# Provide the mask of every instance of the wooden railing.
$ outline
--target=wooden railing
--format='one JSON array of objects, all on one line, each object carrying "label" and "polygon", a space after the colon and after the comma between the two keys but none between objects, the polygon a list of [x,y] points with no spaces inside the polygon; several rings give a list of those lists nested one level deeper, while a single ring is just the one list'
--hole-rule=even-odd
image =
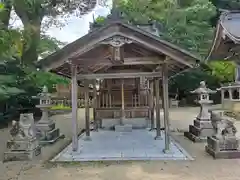
[{"label": "wooden railing", "polygon": [[[71,107],[72,105],[72,103],[70,99],[52,99],[52,104],[55,106],[60,106]],[[78,99],[77,104],[78,104],[78,108],[84,108],[85,104],[85,100],[83,99]],[[90,98],[89,100],[89,106],[92,107],[93,103],[93,102]]]}]

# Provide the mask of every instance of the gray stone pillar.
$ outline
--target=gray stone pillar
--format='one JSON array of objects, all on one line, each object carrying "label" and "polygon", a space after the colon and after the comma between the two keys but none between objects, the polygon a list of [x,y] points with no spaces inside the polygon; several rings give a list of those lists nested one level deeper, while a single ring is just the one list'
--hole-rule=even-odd
[{"label": "gray stone pillar", "polygon": [[89,113],[90,115],[89,108],[89,82],[88,80],[84,80],[85,97],[85,122],[86,136],[86,140],[89,140],[90,138],[90,118]]},{"label": "gray stone pillar", "polygon": [[160,103],[159,88],[159,79],[157,78],[155,78],[155,87],[156,103],[156,107],[155,105],[156,109],[156,135],[155,139],[157,139],[161,138],[161,129],[160,114]]},{"label": "gray stone pillar", "polygon": [[123,125],[123,121],[125,118],[125,109],[124,94],[124,79],[122,79],[121,82],[121,97],[122,105],[121,112],[120,125]]},{"label": "gray stone pillar", "polygon": [[72,65],[72,96],[72,149],[73,151],[77,151],[78,149],[78,131],[77,133],[78,125],[77,120],[78,116],[78,112],[77,99],[77,90],[78,92],[77,83],[77,67],[74,65]]},{"label": "gray stone pillar", "polygon": [[165,136],[165,145],[164,152],[166,152],[170,151],[170,142],[169,125],[170,127],[169,118],[169,102],[168,85],[168,69],[167,64],[163,64],[162,73],[162,80],[163,94],[163,98],[164,114],[164,120]]}]

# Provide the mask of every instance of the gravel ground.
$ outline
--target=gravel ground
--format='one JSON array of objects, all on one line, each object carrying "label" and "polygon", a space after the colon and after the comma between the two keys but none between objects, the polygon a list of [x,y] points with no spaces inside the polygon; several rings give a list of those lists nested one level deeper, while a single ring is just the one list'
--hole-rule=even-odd
[{"label": "gravel ground", "polygon": [[[71,115],[62,115],[54,116],[57,125],[66,136],[65,140],[60,140],[54,145],[43,148],[42,159],[31,162],[18,162],[0,163],[0,180],[7,180],[11,179],[22,180],[40,180],[44,179],[61,180],[72,180],[76,179],[95,180],[136,180],[182,180],[180,179],[189,180],[240,180],[240,160],[214,160],[204,152],[204,144],[195,144],[184,138],[181,132],[188,129],[188,125],[191,124],[198,111],[198,108],[180,108],[176,109],[172,109],[170,114],[172,129],[176,131],[172,133],[175,140],[183,146],[195,159],[194,161],[152,161],[116,162],[100,163],[102,162],[88,163],[74,163],[60,164],[42,163],[55,154],[71,139]],[[4,151],[7,134],[7,130],[2,130],[0,133],[0,141],[2,145],[0,148],[0,154]],[[79,132],[84,126],[84,110],[79,110]],[[237,121],[236,126],[240,131],[240,123]]]}]

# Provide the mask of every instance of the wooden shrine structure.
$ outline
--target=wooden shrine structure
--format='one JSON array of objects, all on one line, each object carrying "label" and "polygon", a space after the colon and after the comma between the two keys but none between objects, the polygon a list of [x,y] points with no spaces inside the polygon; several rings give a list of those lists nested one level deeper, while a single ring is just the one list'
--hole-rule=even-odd
[{"label": "wooden shrine structure", "polygon": [[[162,39],[158,36],[138,27],[125,23],[118,19],[113,18],[101,27],[90,32],[86,35],[49,56],[38,63],[38,67],[46,71],[50,71],[55,73],[72,79],[72,105],[73,151],[76,151],[78,147],[77,128],[77,87],[78,81],[85,85],[85,102],[86,136],[90,136],[90,130],[89,107],[88,103],[89,95],[89,84],[93,85],[94,107],[94,120],[96,129],[101,127],[101,121],[109,118],[118,119],[120,124],[129,119],[139,117],[143,117],[147,119],[151,119],[151,128],[155,127],[154,122],[156,122],[157,132],[156,137],[161,137],[161,128],[165,129],[165,151],[169,150],[170,139],[169,138],[169,125],[168,78],[188,68],[194,67],[196,63],[200,60],[189,53]],[[164,125],[161,124],[160,117],[160,94],[162,97],[164,108]],[[156,118],[154,121],[154,111],[156,111]]]},{"label": "wooden shrine structure", "polygon": [[207,60],[235,60],[238,64],[239,62],[240,42],[240,34],[239,30],[240,26],[239,19],[240,21],[240,11],[226,11],[228,12],[223,12],[220,17],[217,25],[214,39],[212,47],[207,58]]},{"label": "wooden shrine structure", "polygon": [[240,11],[227,11],[222,13],[219,19],[216,30],[215,36],[212,47],[207,58],[208,61],[220,60],[225,61],[233,61],[235,64],[235,81],[227,84],[222,85],[219,89],[221,92],[221,97],[222,105],[223,109],[230,110],[234,112],[240,112],[240,55],[240,34],[239,30],[240,26]]}]

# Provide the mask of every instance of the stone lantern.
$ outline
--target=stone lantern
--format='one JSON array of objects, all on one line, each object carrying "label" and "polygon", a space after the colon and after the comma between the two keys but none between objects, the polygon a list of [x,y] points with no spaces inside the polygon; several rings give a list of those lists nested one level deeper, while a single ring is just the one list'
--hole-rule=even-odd
[{"label": "stone lantern", "polygon": [[49,112],[52,106],[51,94],[48,92],[48,88],[45,86],[44,86],[41,93],[40,93],[36,96],[32,97],[34,98],[38,98],[40,100],[40,104],[36,106],[36,107],[40,108],[42,112],[42,116],[38,123],[36,124],[37,134],[38,139],[39,137],[40,143],[53,143],[59,139],[61,137],[63,137],[63,135],[60,135],[60,130],[56,128],[55,127],[55,122],[52,121],[49,117]]},{"label": "stone lantern", "polygon": [[190,92],[198,95],[198,102],[200,105],[200,109],[199,113],[197,117],[194,121],[193,125],[189,125],[189,131],[184,133],[185,136],[191,140],[195,142],[201,142],[206,140],[207,136],[211,136],[213,133],[213,129],[210,118],[209,108],[213,102],[214,101],[210,100],[210,94],[213,94],[217,92],[218,91],[214,91],[206,87],[206,84],[203,80],[202,82],[201,80],[200,85],[196,90]]}]

